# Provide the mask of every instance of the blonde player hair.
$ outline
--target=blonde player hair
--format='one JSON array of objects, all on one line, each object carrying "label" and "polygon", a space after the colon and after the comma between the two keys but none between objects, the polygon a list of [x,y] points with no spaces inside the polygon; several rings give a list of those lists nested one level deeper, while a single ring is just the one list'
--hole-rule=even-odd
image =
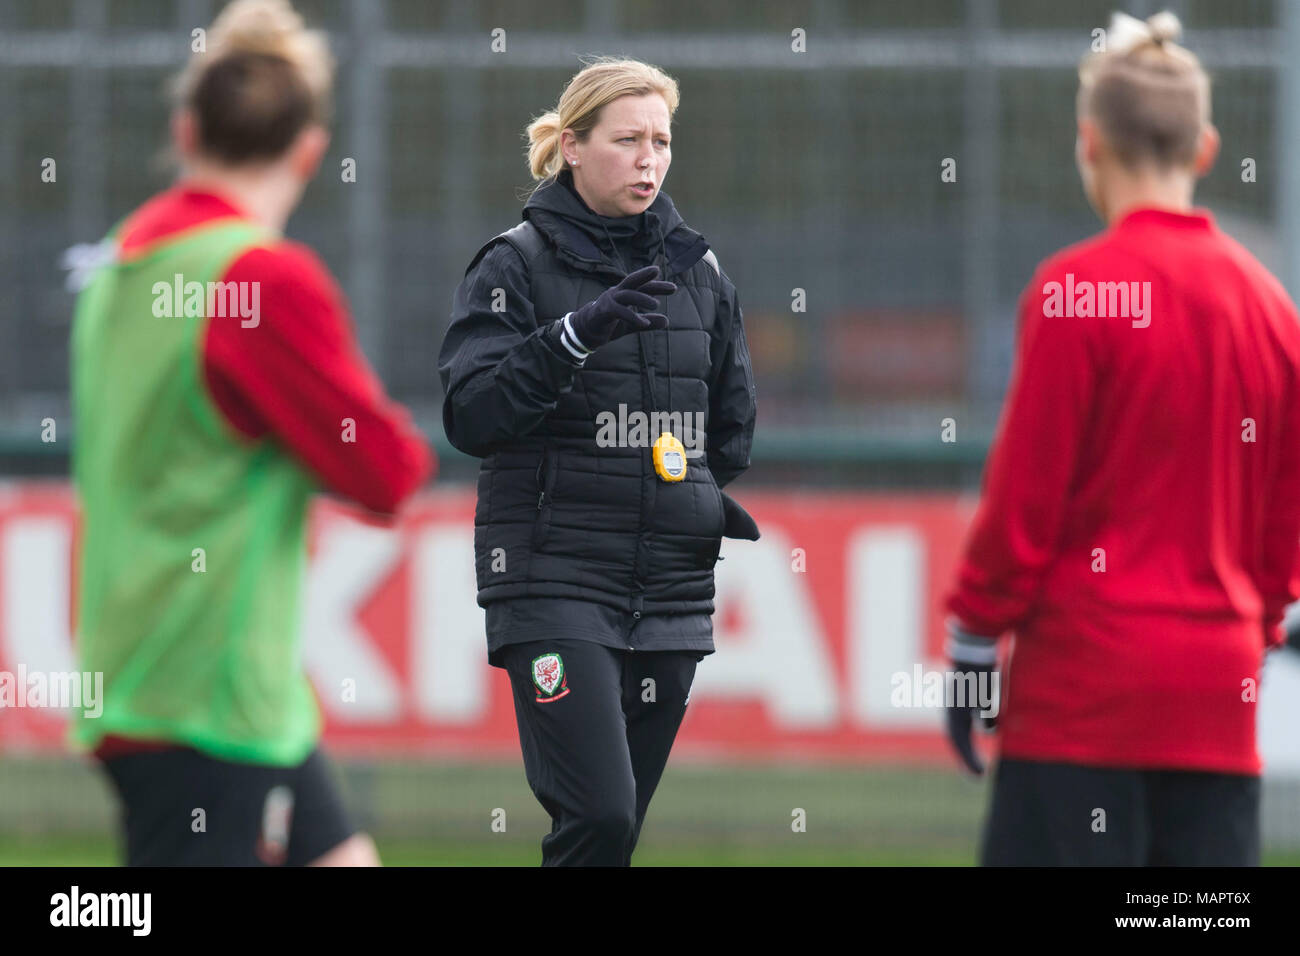
[{"label": "blonde player hair", "polygon": [[1079,67],[1080,86],[1077,105],[1079,116],[1092,116],[1120,163],[1129,169],[1150,164],[1161,170],[1193,164],[1201,130],[1210,120],[1210,78],[1195,55],[1175,43],[1182,31],[1179,19],[1167,10],[1143,21],[1121,13],[1113,14],[1104,50],[1086,55]]},{"label": "blonde player hair", "polygon": [[667,104],[670,120],[679,105],[679,93],[676,81],[657,67],[632,59],[603,56],[590,62],[568,82],[556,108],[537,117],[527,126],[528,162],[532,178],[539,180],[555,176],[564,166],[560,148],[561,132],[570,128],[580,142],[585,142],[591,131],[599,122],[601,109],[611,101],[627,95],[660,94]]}]

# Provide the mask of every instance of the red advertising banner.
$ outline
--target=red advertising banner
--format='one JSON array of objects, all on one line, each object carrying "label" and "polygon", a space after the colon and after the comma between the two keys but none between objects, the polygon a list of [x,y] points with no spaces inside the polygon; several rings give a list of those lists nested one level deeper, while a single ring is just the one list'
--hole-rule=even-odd
[{"label": "red advertising banner", "polygon": [[[891,703],[891,676],[941,666],[941,595],[950,578],[971,502],[948,496],[787,494],[738,493],[764,530],[760,542],[725,541],[717,571],[716,652],[701,663],[676,752],[705,758],[946,760],[937,710]],[[326,741],[339,753],[514,757],[519,753],[509,685],[504,673],[487,665],[482,609],[474,601],[472,493],[451,490],[420,496],[393,527],[375,526],[328,499],[318,499],[311,519],[303,630],[303,656],[327,720]],[[26,483],[6,486],[0,497],[0,673],[76,671],[72,642],[76,506],[65,483]],[[10,706],[0,710],[0,747],[62,748],[64,722],[56,708]]]},{"label": "red advertising banner", "polygon": [[[956,495],[830,494],[736,491],[764,532],[759,542],[725,540],[716,575],[715,653],[701,662],[674,755],[698,759],[951,762],[936,702],[921,700],[921,687],[942,668],[942,604],[975,502]],[[474,603],[473,494],[462,488],[420,495],[393,527],[377,526],[329,499],[319,498],[311,515],[302,633],[302,656],[326,719],[326,742],[337,754],[519,759],[510,686],[504,672],[487,666],[483,611]],[[30,674],[67,675],[77,670],[72,633],[77,511],[66,483],[0,484],[0,749],[60,751],[64,746],[63,711],[5,697]],[[1272,654],[1261,683],[1260,746],[1270,769],[1300,772],[1300,745],[1293,729],[1300,718],[1300,654]]]}]

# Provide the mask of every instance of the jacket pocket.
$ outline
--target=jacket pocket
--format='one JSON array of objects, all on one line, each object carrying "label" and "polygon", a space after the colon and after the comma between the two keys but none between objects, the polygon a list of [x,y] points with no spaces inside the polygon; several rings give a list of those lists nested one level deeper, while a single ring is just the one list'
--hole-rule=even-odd
[{"label": "jacket pocket", "polygon": [[711,472],[706,469],[708,476],[708,482],[717,505],[716,519],[716,536],[720,542],[724,534],[726,526],[726,509],[723,498],[723,494]]},{"label": "jacket pocket", "polygon": [[552,511],[552,497],[556,476],[556,451],[548,445],[544,448],[540,457],[536,472],[538,496],[537,503],[537,513],[534,524],[532,540],[533,550],[540,550],[549,535]]},{"label": "jacket pocket", "polygon": [[712,521],[700,532],[703,538],[702,549],[697,552],[700,569],[712,570],[719,558],[725,524],[725,512],[721,491],[711,473],[706,470],[708,493],[715,503],[715,510]]},{"label": "jacket pocket", "polygon": [[722,491],[722,496],[724,508],[724,537],[756,541],[762,536],[754,519],[741,504]]}]

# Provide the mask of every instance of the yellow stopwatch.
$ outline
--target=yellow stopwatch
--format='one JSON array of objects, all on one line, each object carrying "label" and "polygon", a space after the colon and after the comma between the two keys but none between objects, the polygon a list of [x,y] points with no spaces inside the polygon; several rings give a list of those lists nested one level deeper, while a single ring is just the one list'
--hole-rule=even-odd
[{"label": "yellow stopwatch", "polygon": [[664,432],[657,438],[652,447],[652,456],[656,472],[662,480],[669,482],[678,482],[684,479],[687,468],[685,445],[670,432]]}]

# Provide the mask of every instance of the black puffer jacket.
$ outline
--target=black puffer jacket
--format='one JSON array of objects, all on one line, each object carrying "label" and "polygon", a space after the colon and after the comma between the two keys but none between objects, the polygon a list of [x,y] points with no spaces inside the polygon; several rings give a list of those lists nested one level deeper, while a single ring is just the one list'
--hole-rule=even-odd
[{"label": "black puffer jacket", "polygon": [[[558,597],[592,601],[640,615],[712,612],[713,571],[724,532],[756,538],[750,518],[719,490],[748,467],[755,417],[755,388],[734,284],[722,272],[702,236],[688,227],[662,191],[645,214],[616,220],[595,215],[572,189],[567,172],[537,189],[524,208],[525,223],[487,243],[476,255],[454,296],[452,322],[441,348],[439,367],[445,393],[443,423],[453,446],[484,459],[479,476],[475,548],[479,604],[520,597]],[[654,262],[679,289],[661,300],[669,329],[624,337],[596,350],[580,368],[559,341],[559,319],[596,297],[646,260]],[[705,454],[690,458],[685,481],[670,484],[657,478],[649,446],[659,431],[650,427],[643,440],[629,427],[629,448],[597,441],[603,413],[636,425],[637,413],[675,412],[676,437]],[[703,420],[703,436],[684,434],[678,422]]]}]

